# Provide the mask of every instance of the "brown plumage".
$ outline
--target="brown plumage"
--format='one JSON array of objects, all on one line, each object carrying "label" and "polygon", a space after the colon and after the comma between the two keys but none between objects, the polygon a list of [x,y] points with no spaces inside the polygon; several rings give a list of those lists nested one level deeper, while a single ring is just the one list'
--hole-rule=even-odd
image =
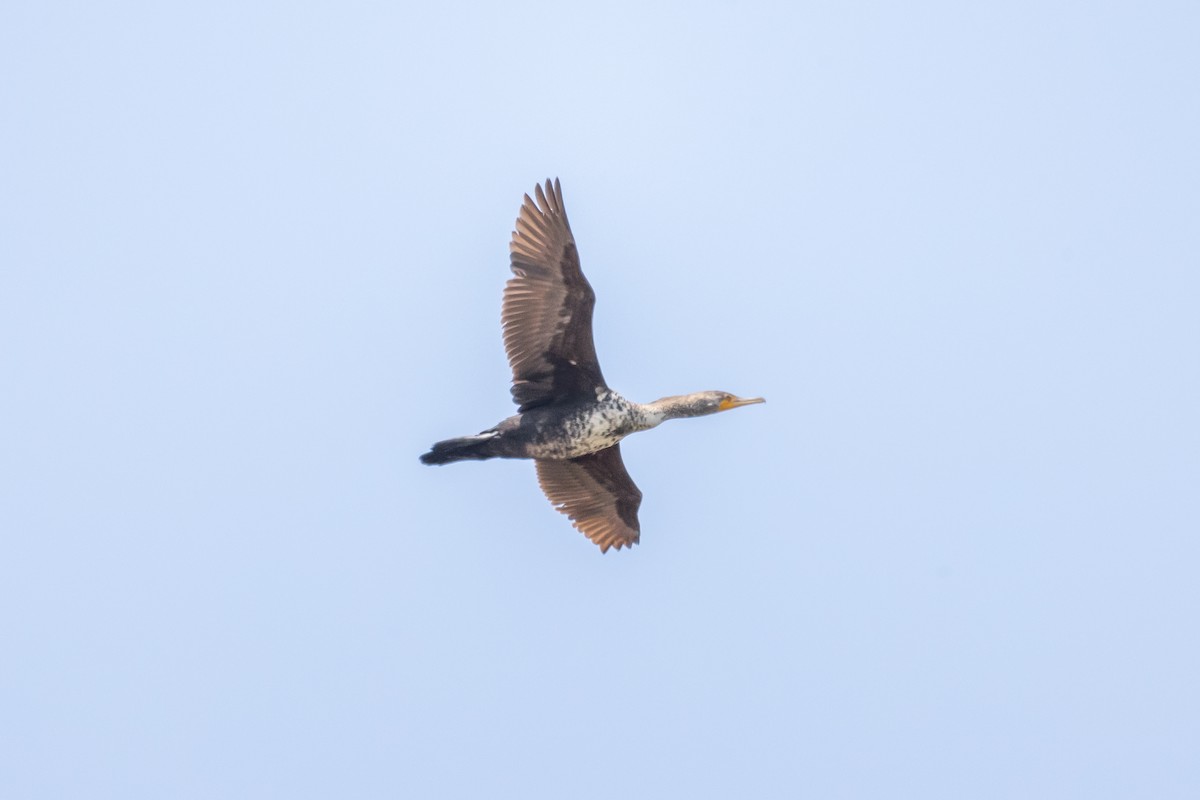
[{"label": "brown plumage", "polygon": [[640,526],[637,515],[643,495],[625,469],[620,452],[620,444],[593,453],[568,460],[539,459],[535,461],[540,486],[553,505],[571,519],[573,524],[604,552],[610,547],[631,546],[640,540]]},{"label": "brown plumage", "polygon": [[[510,242],[510,267],[515,276],[506,283],[501,316],[505,346],[513,375],[512,396],[521,411],[594,393],[606,387],[596,355],[592,327],[595,293],[581,270],[578,252],[565,210],[559,180],[553,184],[535,185],[536,204],[526,193]],[[540,487],[554,506],[571,519],[574,525],[605,552],[611,547],[631,546],[641,538],[637,514],[643,495],[629,475],[616,445],[572,460],[537,459],[536,464]]]},{"label": "brown plumage", "polygon": [[561,188],[557,179],[552,187],[547,180],[545,193],[539,184],[535,189],[537,204],[526,194],[510,242],[511,269],[515,276],[506,284],[501,315],[505,345],[513,374],[512,395],[520,410],[592,393],[594,387],[605,387],[594,346],[592,324],[595,295],[580,267],[579,256],[562,201]]}]

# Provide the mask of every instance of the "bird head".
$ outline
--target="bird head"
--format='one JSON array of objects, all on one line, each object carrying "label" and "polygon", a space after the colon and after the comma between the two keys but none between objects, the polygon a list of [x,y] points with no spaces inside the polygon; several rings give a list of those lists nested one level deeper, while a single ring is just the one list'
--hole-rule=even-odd
[{"label": "bird head", "polygon": [[669,399],[675,401],[674,416],[690,417],[707,415],[747,405],[766,402],[764,398],[742,398],[727,392],[719,391],[704,391]]}]

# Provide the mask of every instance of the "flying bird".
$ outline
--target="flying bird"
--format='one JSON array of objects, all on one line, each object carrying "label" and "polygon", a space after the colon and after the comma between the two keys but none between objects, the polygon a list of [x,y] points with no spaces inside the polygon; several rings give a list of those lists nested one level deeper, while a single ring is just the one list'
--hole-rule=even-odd
[{"label": "flying bird", "polygon": [[510,242],[511,277],[504,291],[501,317],[506,351],[513,375],[511,392],[519,413],[478,434],[441,441],[420,457],[425,465],[497,458],[534,458],[539,484],[551,503],[604,552],[639,542],[640,534],[638,515],[642,494],[625,469],[618,442],[631,433],[651,429],[670,419],[701,416],[766,401],[762,398],[742,398],[718,390],[668,397],[644,404],[629,401],[606,385],[594,347],[592,325],[595,296],[580,267],[579,256],[564,207],[559,180],[535,186],[536,201],[526,194]]}]

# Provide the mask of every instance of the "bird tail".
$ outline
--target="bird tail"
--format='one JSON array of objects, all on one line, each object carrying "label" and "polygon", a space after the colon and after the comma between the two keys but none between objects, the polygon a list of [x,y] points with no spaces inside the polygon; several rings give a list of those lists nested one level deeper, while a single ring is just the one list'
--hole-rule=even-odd
[{"label": "bird tail", "polygon": [[433,445],[430,451],[420,456],[421,462],[430,465],[437,465],[472,459],[481,460],[494,457],[495,453],[486,446],[498,435],[494,432],[487,432],[477,435],[450,439],[438,442]]}]

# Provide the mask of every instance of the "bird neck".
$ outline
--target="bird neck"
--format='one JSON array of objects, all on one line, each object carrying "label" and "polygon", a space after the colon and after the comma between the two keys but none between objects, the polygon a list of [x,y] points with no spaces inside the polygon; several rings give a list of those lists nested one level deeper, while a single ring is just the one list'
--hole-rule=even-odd
[{"label": "bird neck", "polygon": [[667,420],[679,418],[698,416],[703,413],[696,406],[694,395],[684,395],[666,397],[644,404],[638,404],[645,417],[648,429],[654,427]]}]

